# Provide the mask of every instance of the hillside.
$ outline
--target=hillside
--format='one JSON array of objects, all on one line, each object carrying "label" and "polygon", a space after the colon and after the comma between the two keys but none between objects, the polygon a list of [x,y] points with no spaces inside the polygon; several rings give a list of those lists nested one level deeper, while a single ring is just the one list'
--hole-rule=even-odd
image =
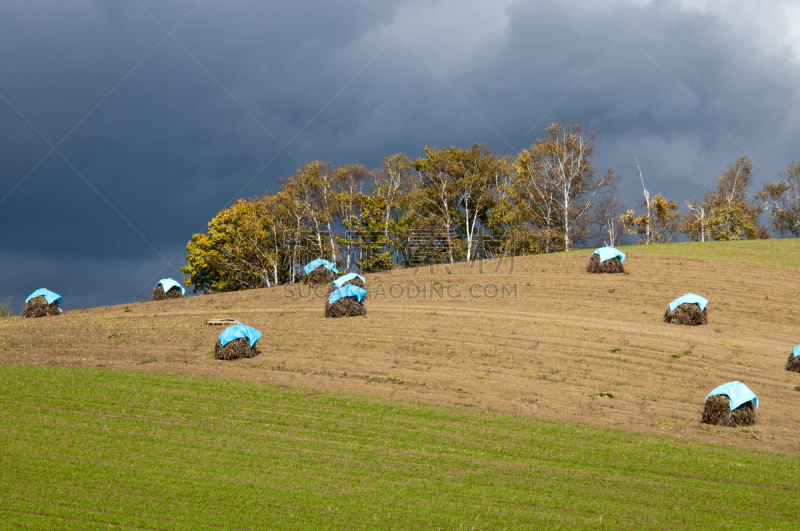
[{"label": "hillside", "polygon": [[[24,320],[18,317],[0,320],[0,342],[3,364],[99,367],[247,380],[443,404],[789,454],[800,454],[800,414],[794,406],[800,375],[782,370],[792,346],[800,341],[797,330],[800,313],[800,271],[793,268],[722,261],[650,256],[630,250],[625,275],[590,275],[583,272],[589,253],[579,252],[468,265],[367,276],[371,298],[366,318],[335,320],[323,318],[324,302],[296,286],[64,312],[62,317]],[[733,380],[745,381],[760,397],[759,425],[751,430],[710,427],[698,423],[706,394],[717,385]],[[206,319],[234,317],[263,331],[261,357],[231,362],[213,360],[211,353],[220,328],[205,325]],[[669,301],[689,291],[708,297],[710,325],[692,328],[669,325],[661,321]],[[413,293],[424,287],[426,295],[408,298],[409,285]],[[505,285],[496,298],[490,285]]]},{"label": "hillside", "polygon": [[646,246],[638,245],[620,246],[619,249],[626,253],[632,253],[637,256],[658,256],[687,257],[710,260],[759,264],[800,268],[800,238],[775,238],[767,240],[747,240],[708,242],[688,242]]}]

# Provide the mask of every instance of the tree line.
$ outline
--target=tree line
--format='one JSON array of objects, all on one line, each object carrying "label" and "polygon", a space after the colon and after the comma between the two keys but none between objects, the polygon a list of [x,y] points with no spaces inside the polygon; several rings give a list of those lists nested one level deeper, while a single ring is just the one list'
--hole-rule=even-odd
[{"label": "tree line", "polygon": [[[304,264],[317,256],[330,259],[345,269],[356,267],[363,272],[507,256],[567,251],[595,244],[615,245],[634,234],[642,244],[673,242],[681,232],[694,241],[770,238],[771,231],[800,236],[800,162],[788,167],[780,184],[768,184],[752,197],[747,194],[752,178],[752,161],[744,155],[720,176],[715,189],[692,203],[686,202],[687,212],[681,213],[676,202],[659,194],[652,197],[639,170],[644,199],[635,209],[625,209],[617,194],[618,175],[611,169],[601,172],[592,164],[597,134],[582,126],[559,122],[551,124],[540,138],[516,156],[495,156],[484,146],[476,143],[469,149],[424,147],[425,156],[415,160],[401,153],[384,158],[381,168],[371,169],[356,163],[338,166],[314,160],[284,180],[278,191],[238,202],[217,214],[210,222],[207,233],[193,235],[187,247],[186,283],[197,291],[218,292],[257,288],[298,281]],[[760,224],[760,215],[769,213],[770,227]]]}]

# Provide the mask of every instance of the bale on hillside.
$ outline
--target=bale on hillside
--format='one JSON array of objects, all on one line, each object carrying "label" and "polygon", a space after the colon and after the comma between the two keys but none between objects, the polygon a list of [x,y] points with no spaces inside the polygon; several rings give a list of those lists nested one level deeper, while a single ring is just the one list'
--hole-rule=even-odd
[{"label": "bale on hillside", "polygon": [[668,307],[663,317],[665,322],[673,324],[694,326],[708,323],[707,312],[707,308],[701,311],[699,305],[692,303],[684,303],[679,306],[672,312]]},{"label": "bale on hillside", "polygon": [[336,279],[336,275],[333,271],[329,270],[323,266],[320,266],[313,270],[304,277],[303,281],[307,284],[329,284]]},{"label": "bale on hillside", "polygon": [[59,303],[56,299],[52,304],[48,304],[46,299],[42,294],[29,300],[24,306],[22,316],[26,318],[33,317],[39,317],[60,315]]},{"label": "bale on hillside", "polygon": [[363,302],[358,302],[357,297],[344,297],[339,299],[332,304],[326,303],[325,317],[339,318],[342,317],[350,317],[362,315],[366,315],[366,308]]},{"label": "bale on hillside", "polygon": [[[350,284],[363,288],[364,284],[359,277],[355,277],[349,281],[344,283],[340,287]],[[327,295],[329,295],[338,288],[332,283],[331,283],[328,290]]]},{"label": "bale on hillside", "polygon": [[723,394],[711,396],[707,399],[705,405],[701,420],[702,423],[720,426],[729,426],[733,427],[742,426],[750,426],[756,424],[756,409],[752,400],[741,405],[731,412],[730,407],[730,402],[728,396]]},{"label": "bale on hillside", "polygon": [[168,299],[174,299],[183,298],[184,296],[179,287],[175,286],[171,287],[165,294],[163,287],[160,283],[157,284],[152,293],[151,299],[154,301],[158,301]]},{"label": "bale on hillside", "polygon": [[592,254],[587,267],[587,273],[624,273],[624,268],[621,259],[617,256],[602,262],[598,254]]},{"label": "bale on hillside", "polygon": [[785,370],[790,371],[796,372],[800,372],[800,357],[794,357],[794,353],[790,353]]},{"label": "bale on hillside", "polygon": [[260,352],[257,347],[257,343],[251,348],[247,338],[238,338],[229,342],[223,346],[218,338],[215,346],[214,353],[215,359],[226,360],[232,360],[242,358],[250,358],[260,354]]}]

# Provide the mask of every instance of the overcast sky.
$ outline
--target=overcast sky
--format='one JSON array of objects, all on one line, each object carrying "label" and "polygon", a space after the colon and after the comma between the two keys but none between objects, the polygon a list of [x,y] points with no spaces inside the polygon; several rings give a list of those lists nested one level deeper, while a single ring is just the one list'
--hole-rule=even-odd
[{"label": "overcast sky", "polygon": [[594,165],[618,171],[622,200],[642,198],[634,157],[639,159],[649,189],[684,203],[713,187],[721,171],[746,152],[756,165],[753,192],[800,158],[799,69],[800,3],[796,1],[678,1],[592,0],[576,1],[376,0],[240,1],[203,0],[0,0],[0,300],[11,295],[18,313],[27,295],[42,286],[64,295],[64,309],[139,301],[161,277],[179,278],[191,234],[205,231],[209,219],[237,198],[264,194],[304,163],[315,160],[378,166],[384,157],[401,151],[416,159],[426,146],[465,148],[483,142],[496,154],[515,154],[533,143],[553,121],[579,122],[600,134]]}]

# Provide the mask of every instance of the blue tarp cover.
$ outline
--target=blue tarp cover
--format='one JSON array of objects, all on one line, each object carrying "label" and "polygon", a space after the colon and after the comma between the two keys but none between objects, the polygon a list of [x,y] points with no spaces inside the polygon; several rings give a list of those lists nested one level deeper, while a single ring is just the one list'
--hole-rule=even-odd
[{"label": "blue tarp cover", "polygon": [[602,263],[608,260],[618,256],[623,263],[626,256],[625,254],[615,248],[611,247],[602,247],[595,250],[592,254],[598,254]]},{"label": "blue tarp cover", "polygon": [[228,343],[236,339],[243,338],[247,338],[251,348],[252,348],[262,335],[259,331],[249,326],[238,323],[239,324],[226,328],[225,330],[219,337],[220,343],[224,346]]},{"label": "blue tarp cover", "polygon": [[800,357],[800,344],[799,344],[794,347],[793,352],[794,357]]},{"label": "blue tarp cover", "polygon": [[365,278],[359,274],[353,273],[348,273],[336,279],[332,282],[337,288],[341,288],[343,284],[344,284],[358,277],[362,282],[362,283],[366,283]]},{"label": "blue tarp cover", "polygon": [[173,287],[178,287],[181,291],[182,294],[185,294],[185,290],[184,287],[174,280],[170,278],[166,278],[168,279],[163,279],[158,282],[154,287],[154,288],[160,284],[161,284],[163,289],[165,293]]},{"label": "blue tarp cover", "polygon": [[734,381],[722,385],[713,390],[706,398],[706,400],[710,397],[716,395],[727,395],[729,399],[731,411],[751,400],[753,401],[756,408],[758,408],[758,399],[754,393],[744,384],[738,381]]},{"label": "blue tarp cover", "polygon": [[25,301],[25,303],[34,298],[40,296],[44,296],[48,304],[52,304],[54,301],[58,301],[59,305],[62,303],[62,296],[44,288],[40,288],[31,294]]},{"label": "blue tarp cover", "polygon": [[329,261],[324,259],[318,258],[307,264],[304,268],[305,274],[307,275],[315,269],[322,266],[331,271],[338,274],[338,270],[335,264]]},{"label": "blue tarp cover", "polygon": [[674,311],[677,307],[684,303],[697,304],[702,312],[705,308],[709,301],[701,296],[690,293],[688,293],[683,296],[678,298],[673,301],[669,304],[670,311]]},{"label": "blue tarp cover", "polygon": [[329,304],[332,304],[338,300],[345,297],[356,297],[359,303],[366,297],[367,293],[363,288],[350,284],[348,284],[332,292],[329,297]]}]

